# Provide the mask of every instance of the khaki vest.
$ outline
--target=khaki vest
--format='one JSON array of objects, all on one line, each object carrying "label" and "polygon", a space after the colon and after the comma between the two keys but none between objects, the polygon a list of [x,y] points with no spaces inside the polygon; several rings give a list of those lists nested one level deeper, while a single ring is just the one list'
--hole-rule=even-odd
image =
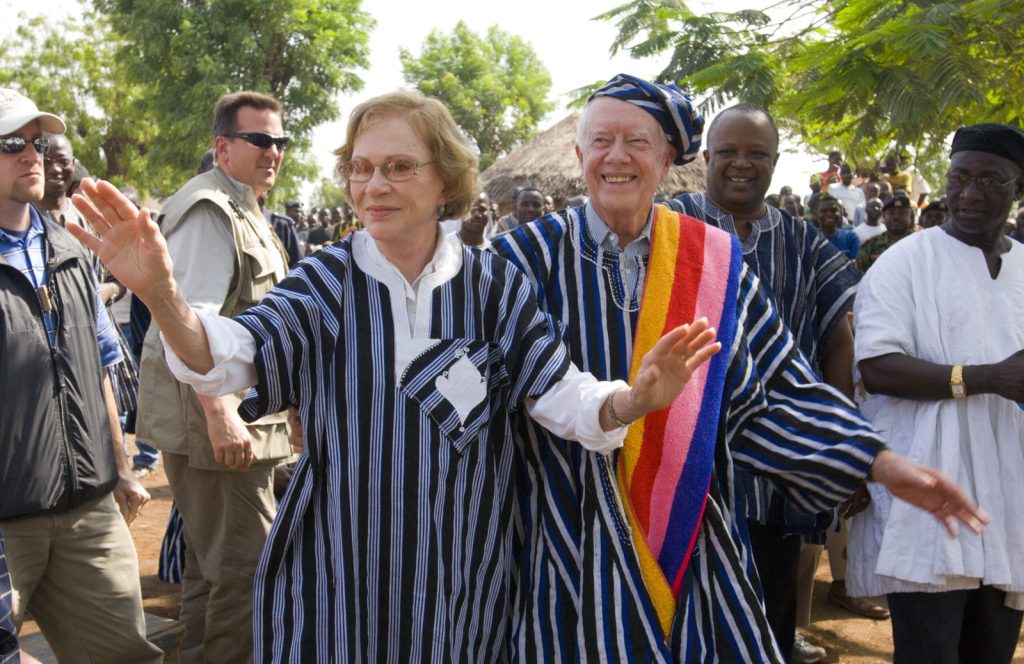
[{"label": "khaki vest", "polygon": [[[216,205],[230,221],[235,247],[233,274],[220,315],[235,316],[257,303],[286,274],[287,258],[281,244],[260,211],[249,206],[237,192],[236,186],[218,167],[193,178],[171,197],[163,207],[160,219],[161,231],[166,238],[172,235],[188,211],[203,200]],[[188,455],[191,467],[212,470],[228,470],[224,465],[216,463],[208,436],[206,418],[193,388],[176,380],[166,364],[158,327],[154,322],[147,333],[141,358],[137,435],[142,440],[165,452]],[[275,465],[292,454],[287,434],[287,412],[267,415],[247,427],[252,438],[256,463]],[[246,392],[228,396],[237,407]],[[210,269],[211,266],[195,265],[193,269]]]}]

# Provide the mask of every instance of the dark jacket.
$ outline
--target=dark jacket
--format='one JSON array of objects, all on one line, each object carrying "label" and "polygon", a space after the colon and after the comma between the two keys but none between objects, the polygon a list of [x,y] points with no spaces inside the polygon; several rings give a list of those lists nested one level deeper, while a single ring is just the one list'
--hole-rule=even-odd
[{"label": "dark jacket", "polygon": [[289,217],[272,212],[268,210],[264,210],[264,215],[268,222],[274,230],[284,249],[288,258],[288,268],[291,269],[302,257],[301,247],[298,236],[295,230],[293,220]]},{"label": "dark jacket", "polygon": [[96,285],[86,250],[64,229],[44,219],[49,292],[58,315],[56,347],[51,351],[42,318],[42,304],[30,280],[0,256],[0,449],[0,520],[46,512],[63,512],[112,491],[118,477],[102,386],[105,372],[101,364],[96,333]]}]

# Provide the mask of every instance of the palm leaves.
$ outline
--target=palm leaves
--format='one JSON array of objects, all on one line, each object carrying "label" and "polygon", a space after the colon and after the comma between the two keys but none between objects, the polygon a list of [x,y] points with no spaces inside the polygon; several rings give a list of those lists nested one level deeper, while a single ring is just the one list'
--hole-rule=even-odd
[{"label": "palm leaves", "polygon": [[985,120],[1020,124],[1024,103],[1024,17],[1017,0],[938,1],[934,0],[835,0],[825,3],[802,0],[782,0],[761,11],[749,10],[697,15],[679,0],[635,0],[609,10],[596,18],[614,22],[619,30],[611,51],[627,50],[635,56],[665,55],[667,62],[656,79],[676,82],[699,96],[706,111],[740,100],[770,107],[781,124],[816,149],[842,148],[853,158],[873,159],[886,150],[910,146],[919,151],[935,150],[958,125]]}]

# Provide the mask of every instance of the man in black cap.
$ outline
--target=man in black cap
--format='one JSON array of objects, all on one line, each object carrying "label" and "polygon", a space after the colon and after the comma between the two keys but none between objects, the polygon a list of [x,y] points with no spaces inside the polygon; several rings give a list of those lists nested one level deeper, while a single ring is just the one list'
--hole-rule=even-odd
[{"label": "man in black cap", "polygon": [[290,201],[285,204],[285,214],[292,219],[297,230],[302,230],[305,218],[304,206],[302,202],[297,200],[295,201]]},{"label": "man in black cap", "polygon": [[1010,662],[1018,641],[1024,605],[1024,420],[1019,403],[1024,402],[1024,311],[1017,302],[1024,289],[1024,250],[1004,235],[1003,226],[1013,204],[1024,196],[1024,133],[1013,127],[988,123],[960,128],[953,140],[947,183],[948,220],[941,226],[915,233],[886,251],[862,280],[855,305],[856,338],[855,361],[866,392],[861,408],[895,451],[949,474],[990,512],[992,520],[983,537],[964,531],[955,541],[941,535],[923,518],[906,510],[883,489],[871,484],[872,504],[852,521],[847,584],[851,593],[864,596],[887,595],[892,620],[896,662],[985,662]]},{"label": "man in black cap", "polygon": [[944,200],[931,201],[921,212],[919,222],[920,228],[925,229],[944,224],[948,216],[948,207]]},{"label": "man in black cap", "polygon": [[866,272],[882,253],[895,243],[911,234],[914,227],[914,216],[913,207],[908,197],[902,193],[897,193],[884,204],[882,214],[886,231],[870,239],[861,246],[856,258],[856,265],[862,272]]}]

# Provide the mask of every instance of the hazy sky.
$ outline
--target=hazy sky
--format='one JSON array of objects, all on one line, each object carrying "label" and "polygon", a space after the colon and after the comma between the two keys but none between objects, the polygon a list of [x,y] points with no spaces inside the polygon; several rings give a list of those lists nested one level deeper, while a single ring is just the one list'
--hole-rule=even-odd
[{"label": "hazy sky", "polygon": [[[460,18],[475,32],[482,33],[496,23],[503,31],[520,36],[530,43],[549,72],[552,80],[551,97],[557,108],[545,118],[542,127],[553,125],[565,115],[566,94],[575,89],[623,72],[645,77],[654,75],[665,60],[635,61],[622,54],[612,58],[608,48],[617,33],[613,24],[588,19],[619,4],[622,0],[518,0],[510,3],[458,0],[436,0],[432,2],[405,2],[364,0],[363,7],[378,21],[369,41],[371,69],[357,72],[366,84],[359,93],[339,96],[340,121],[318,127],[314,134],[314,155],[326,175],[332,161],[330,151],[342,142],[344,124],[351,109],[365,99],[404,86],[398,54],[403,46],[418,55],[424,39],[431,30],[451,31]],[[824,170],[825,158],[812,160],[801,151],[797,153],[784,152],[779,161],[772,188],[776,193],[783,183],[792,185],[797,193],[807,193],[806,181],[811,172]],[[69,0],[0,0],[0,14],[9,18],[0,25],[0,37],[7,35],[16,24],[16,16],[20,11],[32,15],[47,13],[62,17],[77,11],[77,4]],[[716,9],[737,9],[766,3],[750,0],[746,2],[716,2]]]}]

